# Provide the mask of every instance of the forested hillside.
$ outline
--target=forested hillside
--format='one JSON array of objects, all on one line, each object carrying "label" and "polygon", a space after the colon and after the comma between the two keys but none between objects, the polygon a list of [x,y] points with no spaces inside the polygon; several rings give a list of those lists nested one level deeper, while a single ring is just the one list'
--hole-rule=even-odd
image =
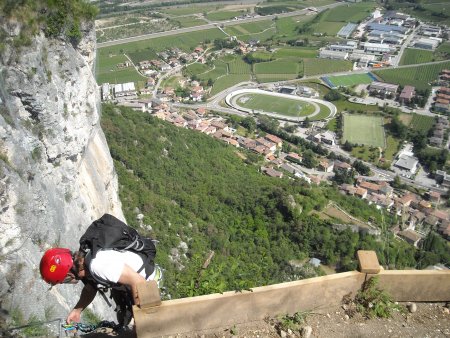
[{"label": "forested hillside", "polygon": [[[149,115],[110,105],[104,105],[102,123],[119,176],[121,198],[125,215],[130,224],[137,226],[136,214],[144,214],[144,224],[152,226],[151,235],[159,241],[157,261],[166,271],[166,286],[171,297],[176,298],[229,290],[237,290],[316,275],[322,273],[310,267],[293,267],[290,261],[302,262],[316,256],[328,264],[337,265],[339,270],[356,269],[355,254],[358,249],[376,249],[382,262],[388,261],[395,268],[414,267],[419,253],[411,246],[390,238],[382,241],[371,236],[353,233],[349,230],[338,232],[332,229],[331,224],[314,216],[311,211],[320,210],[332,199],[351,212],[359,212],[363,219],[381,213],[355,198],[341,196],[333,186],[312,187],[298,180],[270,178],[258,172],[258,167],[249,162],[244,151],[227,145],[201,133],[175,127]],[[206,269],[201,269],[211,250],[216,253]],[[389,259],[385,259],[385,253],[389,254]]]}]

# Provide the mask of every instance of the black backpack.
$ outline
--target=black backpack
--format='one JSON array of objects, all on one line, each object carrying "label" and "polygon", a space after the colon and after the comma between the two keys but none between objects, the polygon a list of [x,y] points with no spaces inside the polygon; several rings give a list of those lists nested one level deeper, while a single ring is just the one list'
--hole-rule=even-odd
[{"label": "black backpack", "polygon": [[[144,264],[137,272],[140,273],[144,268],[146,273],[146,277],[150,276],[153,272],[154,268],[154,258],[156,254],[156,249],[152,239],[140,236],[138,232],[134,229],[110,214],[104,214],[101,218],[95,221],[88,227],[86,231],[80,239],[80,251],[85,252],[85,262],[88,267],[92,259],[95,258],[98,251],[104,249],[112,249],[122,251],[126,250],[134,252],[140,255],[143,260]],[[100,284],[107,288],[114,287],[113,283],[100,279],[97,277],[93,280],[98,284]]]}]

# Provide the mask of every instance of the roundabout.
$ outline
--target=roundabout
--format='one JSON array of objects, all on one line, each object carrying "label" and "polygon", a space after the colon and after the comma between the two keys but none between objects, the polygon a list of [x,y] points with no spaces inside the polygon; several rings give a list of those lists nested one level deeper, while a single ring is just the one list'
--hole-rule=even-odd
[{"label": "roundabout", "polygon": [[[226,96],[225,101],[232,108],[251,114],[264,114],[279,119],[296,122],[302,121],[307,117],[312,120],[326,119],[332,117],[336,114],[336,107],[330,102],[318,99],[301,97],[294,95],[284,94],[258,89],[240,89],[230,93]],[[328,109],[328,114],[323,111]]]}]

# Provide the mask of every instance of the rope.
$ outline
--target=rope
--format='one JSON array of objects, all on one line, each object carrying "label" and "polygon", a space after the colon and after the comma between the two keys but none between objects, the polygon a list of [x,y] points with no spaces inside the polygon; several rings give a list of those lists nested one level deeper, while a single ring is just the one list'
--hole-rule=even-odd
[{"label": "rope", "polygon": [[119,325],[114,322],[108,321],[102,321],[96,325],[94,324],[74,323],[66,324],[62,324],[61,326],[64,330],[66,333],[72,331],[79,331],[84,333],[88,333],[94,331],[98,328],[110,328],[114,330],[118,329]]}]

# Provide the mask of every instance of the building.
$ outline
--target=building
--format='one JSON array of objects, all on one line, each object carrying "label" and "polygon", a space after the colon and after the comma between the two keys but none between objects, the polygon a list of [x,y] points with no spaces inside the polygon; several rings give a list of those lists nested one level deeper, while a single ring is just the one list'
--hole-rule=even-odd
[{"label": "building", "polygon": [[386,95],[393,95],[395,96],[398,90],[398,85],[374,81],[369,86],[369,93],[379,95],[385,96]]},{"label": "building", "polygon": [[368,42],[364,43],[364,52],[369,54],[380,55],[384,54],[385,53],[391,53],[395,51],[395,48],[390,47],[388,44],[378,43],[373,43]]},{"label": "building", "polygon": [[402,154],[399,158],[395,163],[395,166],[399,168],[407,171],[412,174],[413,174],[417,171],[418,167],[418,160],[414,157],[408,155]]},{"label": "building", "polygon": [[341,28],[337,34],[338,37],[344,38],[346,39],[350,37],[353,33],[357,27],[359,25],[352,23],[347,23],[347,25]]},{"label": "building", "polygon": [[348,59],[348,57],[349,53],[347,52],[334,51],[325,49],[319,52],[319,58],[323,58],[340,60],[344,60]]},{"label": "building", "polygon": [[439,40],[428,38],[420,38],[414,42],[413,47],[421,49],[432,50],[436,49],[436,48],[439,44]]},{"label": "building", "polygon": [[129,83],[118,84],[114,85],[114,90],[113,88],[115,98],[118,98],[128,96],[133,96],[135,97],[137,93],[136,91],[134,82],[127,82]]},{"label": "building", "polygon": [[389,32],[399,32],[403,34],[405,34],[407,33],[409,29],[407,28],[395,25],[391,25],[376,23],[370,23],[366,25],[367,30],[371,31],[375,30]]},{"label": "building", "polygon": [[101,91],[102,101],[107,101],[111,99],[111,87],[109,83],[103,83],[101,86]]},{"label": "building", "polygon": [[328,50],[335,51],[351,53],[352,52],[356,49],[357,46],[353,45],[345,44],[333,44],[328,46]]},{"label": "building", "polygon": [[411,102],[412,98],[414,98],[415,94],[415,87],[407,85],[407,86],[404,87],[399,97],[399,102],[402,104],[407,104]]}]

